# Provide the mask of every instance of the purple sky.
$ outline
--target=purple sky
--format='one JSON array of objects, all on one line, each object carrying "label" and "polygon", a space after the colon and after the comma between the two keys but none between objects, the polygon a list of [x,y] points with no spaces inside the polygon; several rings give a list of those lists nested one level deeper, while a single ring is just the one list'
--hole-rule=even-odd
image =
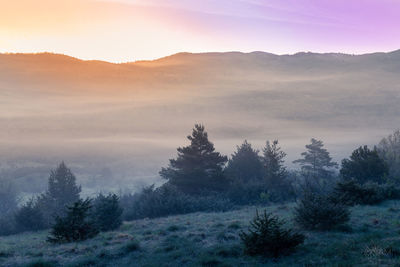
[{"label": "purple sky", "polygon": [[113,61],[125,61],[156,58],[183,51],[192,52],[221,51],[248,51],[260,50],[279,54],[294,53],[301,51],[359,53],[382,51],[390,51],[400,49],[400,0],[226,0],[57,0],[57,6],[53,0],[16,0],[5,4],[0,11],[0,52],[31,52],[48,51],[62,53],[88,59],[103,59]]}]

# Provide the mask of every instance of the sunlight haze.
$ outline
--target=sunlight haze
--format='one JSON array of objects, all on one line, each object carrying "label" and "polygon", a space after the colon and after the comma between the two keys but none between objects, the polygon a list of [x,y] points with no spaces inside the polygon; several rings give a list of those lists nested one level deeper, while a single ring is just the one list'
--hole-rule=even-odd
[{"label": "sunlight haze", "polygon": [[322,52],[338,52],[359,54],[378,51],[387,52],[399,48],[400,38],[397,29],[400,25],[400,2],[388,0],[378,1],[368,0],[340,1],[295,0],[281,1],[240,0],[202,1],[153,0],[149,1],[139,0],[100,1],[88,0],[21,0],[11,1],[1,0],[0,19],[0,52],[51,52],[60,53],[84,59],[96,59],[114,62],[123,62],[147,59],[155,59],[180,52],[243,51],[241,52],[264,51],[279,54],[295,53],[303,51]]}]

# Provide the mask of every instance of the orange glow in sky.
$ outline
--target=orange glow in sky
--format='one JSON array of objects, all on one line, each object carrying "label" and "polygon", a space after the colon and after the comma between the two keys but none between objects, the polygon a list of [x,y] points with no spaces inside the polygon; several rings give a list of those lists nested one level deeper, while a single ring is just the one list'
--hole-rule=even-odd
[{"label": "orange glow in sky", "polygon": [[180,52],[241,51],[246,52],[258,50],[281,54],[303,51],[359,53],[396,50],[400,48],[400,38],[397,30],[400,25],[400,2],[391,0],[337,0],[333,1],[317,0],[184,0],[0,0],[0,52],[50,52],[61,53],[85,59],[98,59],[116,62],[122,62],[157,58]]}]

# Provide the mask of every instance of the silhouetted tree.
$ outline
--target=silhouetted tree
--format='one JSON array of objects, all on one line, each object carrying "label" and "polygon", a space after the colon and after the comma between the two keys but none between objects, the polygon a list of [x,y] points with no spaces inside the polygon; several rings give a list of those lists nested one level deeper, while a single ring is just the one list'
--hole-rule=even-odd
[{"label": "silhouetted tree", "polygon": [[258,210],[254,219],[250,223],[249,231],[248,233],[241,231],[240,237],[244,245],[246,254],[253,255],[259,255],[276,258],[282,255],[291,253],[296,247],[304,242],[306,236],[291,229],[286,229],[284,226],[285,222],[277,217],[265,211],[260,217]]},{"label": "silhouetted tree", "polygon": [[167,179],[169,183],[186,193],[199,193],[203,191],[219,191],[226,187],[227,181],[222,172],[223,167],[227,161],[227,157],[215,151],[214,145],[208,139],[208,134],[206,133],[203,125],[196,124],[193,130],[192,135],[187,137],[191,143],[189,146],[177,148],[178,156],[176,159],[171,159],[168,167],[161,170],[160,174],[163,178]]},{"label": "silhouetted tree", "polygon": [[80,199],[67,208],[66,216],[57,216],[55,219],[55,223],[52,227],[48,241],[52,243],[62,243],[78,241],[86,240],[95,236],[99,233],[94,220],[89,217],[91,207],[91,200],[89,199],[84,200]]},{"label": "silhouetted tree", "polygon": [[245,140],[241,146],[237,146],[237,150],[232,155],[225,170],[227,176],[231,181],[236,182],[249,182],[253,180],[260,181],[263,177],[263,166],[259,155],[259,151],[252,148],[251,144]]},{"label": "silhouetted tree", "polygon": [[50,176],[48,180],[48,188],[46,192],[40,196],[38,200],[38,204],[44,215],[45,219],[48,224],[51,223],[54,215],[61,215],[65,211],[65,207],[79,200],[80,197],[81,187],[76,185],[76,178],[69,168],[68,169],[63,161],[55,170],[52,170]]},{"label": "silhouetted tree", "polygon": [[305,146],[307,150],[301,154],[304,158],[293,161],[293,163],[297,163],[300,164],[302,170],[306,177],[313,178],[313,182],[317,182],[318,184],[322,181],[323,182],[333,174],[333,168],[338,168],[338,164],[335,162],[333,162],[328,151],[324,147],[323,141],[312,138],[311,143]]},{"label": "silhouetted tree", "polygon": [[281,178],[286,176],[287,174],[286,168],[284,166],[284,158],[286,157],[286,153],[282,151],[278,144],[278,140],[274,140],[273,142],[267,141],[266,144],[265,148],[263,150],[263,161],[266,172],[266,176],[268,180],[278,180]]},{"label": "silhouetted tree", "polygon": [[284,164],[284,158],[286,157],[286,153],[282,151],[277,139],[272,142],[268,141],[267,140],[266,145],[263,149],[263,156],[262,158],[265,170],[265,181],[267,185],[268,191],[271,196],[272,200],[283,200],[288,198],[294,194],[293,189],[288,179],[288,173]]},{"label": "silhouetted tree", "polygon": [[346,180],[350,180],[353,179],[360,184],[363,184],[367,182],[372,182],[381,183],[385,182],[384,178],[388,172],[388,168],[384,161],[380,158],[376,149],[371,150],[366,146],[360,147],[353,151],[349,159],[343,159],[342,163],[342,167],[340,171],[341,176]]}]

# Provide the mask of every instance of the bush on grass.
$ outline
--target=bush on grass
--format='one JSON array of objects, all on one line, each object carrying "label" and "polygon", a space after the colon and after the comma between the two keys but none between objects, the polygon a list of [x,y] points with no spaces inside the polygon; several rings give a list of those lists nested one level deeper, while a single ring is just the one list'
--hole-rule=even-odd
[{"label": "bush on grass", "polygon": [[260,216],[257,210],[256,216],[250,224],[249,233],[241,232],[240,237],[245,247],[245,253],[251,255],[259,255],[276,258],[289,253],[296,247],[304,242],[305,236],[302,234],[295,232],[291,229],[286,229],[282,226],[286,223],[277,217],[264,211],[264,213]]},{"label": "bush on grass", "polygon": [[324,231],[329,230],[336,229],[342,226],[348,222],[350,218],[350,213],[347,207],[339,203],[332,201],[330,197],[312,192],[309,191],[304,193],[302,198],[295,209],[295,221],[303,228],[309,230],[319,230]]},{"label": "bush on grass", "polygon": [[374,183],[369,183],[362,185],[358,184],[354,179],[349,181],[342,181],[337,184],[331,197],[332,201],[346,205],[352,206],[357,205],[371,205],[378,204],[386,200],[395,199],[400,199],[400,189],[392,185],[386,185],[388,184],[381,185]]},{"label": "bush on grass", "polygon": [[65,243],[77,241],[82,241],[96,236],[99,232],[94,221],[88,217],[91,206],[91,200],[89,199],[84,200],[80,199],[72,205],[67,208],[67,212],[65,217],[56,216],[55,223],[52,227],[48,241],[52,243]]}]

